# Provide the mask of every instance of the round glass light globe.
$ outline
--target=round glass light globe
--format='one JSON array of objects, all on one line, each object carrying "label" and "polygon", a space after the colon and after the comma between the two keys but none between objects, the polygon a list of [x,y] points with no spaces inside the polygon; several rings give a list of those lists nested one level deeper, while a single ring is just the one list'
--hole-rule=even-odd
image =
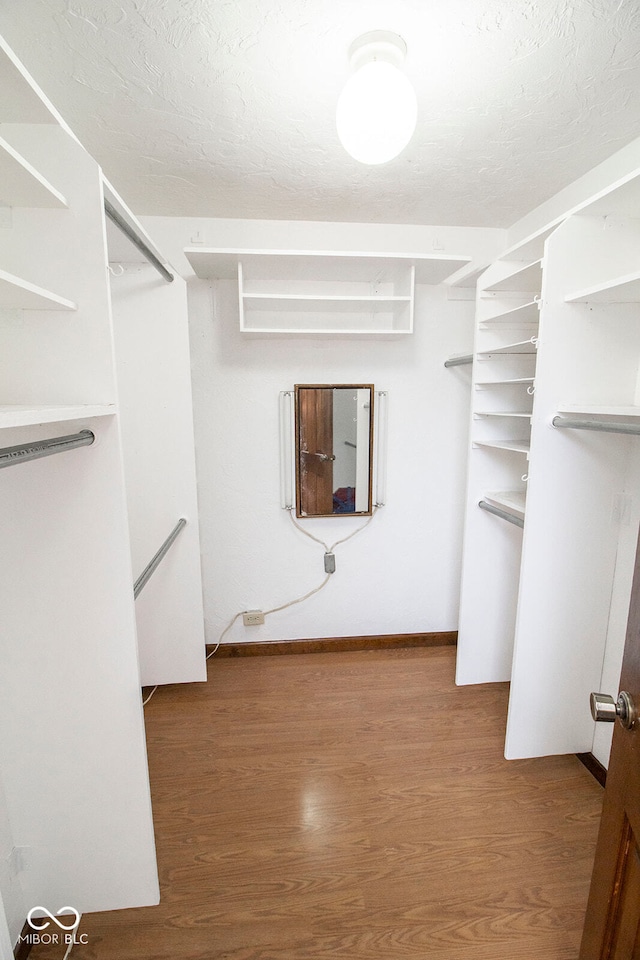
[{"label": "round glass light globe", "polygon": [[346,151],[359,162],[372,165],[385,163],[397,156],[409,142],[415,129],[417,118],[417,103],[414,90],[406,75],[390,63],[383,60],[377,60],[365,64],[352,75],[344,86],[337,103],[336,124],[339,138]]}]

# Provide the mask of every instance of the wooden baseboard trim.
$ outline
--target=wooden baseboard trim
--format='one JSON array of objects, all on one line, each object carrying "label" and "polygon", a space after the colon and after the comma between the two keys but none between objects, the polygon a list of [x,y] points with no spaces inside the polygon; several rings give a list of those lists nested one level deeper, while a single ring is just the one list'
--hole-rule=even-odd
[{"label": "wooden baseboard trim", "polygon": [[585,766],[598,782],[601,786],[606,787],[607,770],[595,757],[592,753],[582,753],[576,755],[579,761]]},{"label": "wooden baseboard trim", "polygon": [[[304,640],[277,640],[221,644],[214,656],[219,657],[258,656],[273,655],[374,650],[417,647],[455,646],[457,642],[457,631],[429,633],[308,639]],[[207,647],[208,653],[215,648]]]}]

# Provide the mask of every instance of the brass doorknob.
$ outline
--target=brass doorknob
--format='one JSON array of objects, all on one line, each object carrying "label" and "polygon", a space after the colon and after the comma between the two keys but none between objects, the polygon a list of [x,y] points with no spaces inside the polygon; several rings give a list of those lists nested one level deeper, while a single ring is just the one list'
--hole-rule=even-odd
[{"label": "brass doorknob", "polygon": [[604,722],[614,722],[617,718],[626,729],[631,729],[636,721],[638,714],[632,697],[625,691],[621,691],[616,702],[611,696],[600,693],[591,693],[590,698],[591,713],[594,720]]}]

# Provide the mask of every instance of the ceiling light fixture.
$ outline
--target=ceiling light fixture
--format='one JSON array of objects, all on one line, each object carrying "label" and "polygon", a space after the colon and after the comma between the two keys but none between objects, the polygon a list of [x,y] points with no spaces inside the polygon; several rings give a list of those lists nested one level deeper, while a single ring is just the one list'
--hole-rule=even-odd
[{"label": "ceiling light fixture", "polygon": [[354,72],[347,81],[338,99],[336,117],[338,136],[345,150],[357,161],[371,165],[385,163],[397,156],[408,144],[415,129],[417,117],[417,101],[412,85],[401,69],[407,52],[405,41],[398,35],[385,31],[372,31],[354,40],[349,50],[349,59]]}]

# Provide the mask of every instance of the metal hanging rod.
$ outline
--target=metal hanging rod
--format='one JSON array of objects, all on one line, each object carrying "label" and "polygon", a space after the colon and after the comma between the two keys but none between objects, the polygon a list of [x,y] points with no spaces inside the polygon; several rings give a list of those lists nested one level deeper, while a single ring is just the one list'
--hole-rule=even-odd
[{"label": "metal hanging rod", "polygon": [[461,356],[453,357],[445,361],[444,365],[446,368],[459,365],[468,364],[473,363],[473,355],[463,355]]},{"label": "metal hanging rod", "polygon": [[477,504],[480,508],[511,523],[522,528],[524,527],[524,520],[521,518],[515,515],[502,510],[483,500],[482,500]]},{"label": "metal hanging rod", "polygon": [[165,267],[144,241],[122,217],[109,201],[105,197],[104,202],[105,213],[108,217],[127,237],[143,254],[147,260],[151,263],[167,282],[171,282],[175,279],[172,273]]},{"label": "metal hanging rod", "polygon": [[91,445],[95,438],[93,431],[83,430],[76,434],[22,444],[0,449],[0,468],[11,466],[19,463],[38,459],[79,447]]},{"label": "metal hanging rod", "polygon": [[160,548],[143,571],[134,584],[134,600],[140,593],[157,568],[175,540],[187,523],[186,518],[181,518]]},{"label": "metal hanging rod", "polygon": [[579,429],[631,435],[640,435],[640,424],[615,421],[600,421],[572,419],[556,416],[552,420],[553,427]]}]

